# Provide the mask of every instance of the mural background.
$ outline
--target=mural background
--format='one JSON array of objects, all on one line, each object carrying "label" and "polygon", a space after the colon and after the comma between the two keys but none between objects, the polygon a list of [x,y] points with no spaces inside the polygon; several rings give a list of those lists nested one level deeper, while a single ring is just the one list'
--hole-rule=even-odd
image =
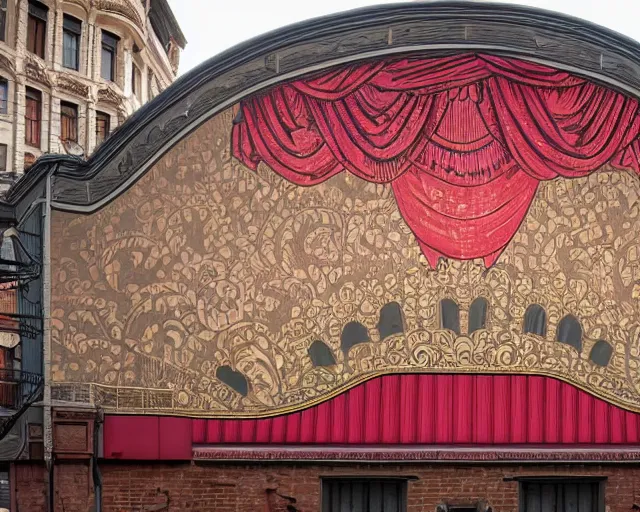
[{"label": "mural background", "polygon": [[[261,163],[255,173],[232,158],[230,134],[234,115],[230,109],[212,119],[175,147],[133,187],[97,213],[87,216],[57,212],[53,216],[53,398],[99,403],[106,408],[129,412],[177,413],[199,416],[265,416],[293,410],[321,401],[365,379],[382,373],[415,371],[543,374],[557,377],[628,409],[640,411],[638,363],[640,272],[638,177],[630,173],[604,169],[587,177],[541,182],[526,218],[494,266],[486,270],[482,260],[441,260],[432,271],[399,211],[390,185],[370,183],[343,172],[312,188],[292,185]],[[557,322],[567,314],[576,315],[584,331],[582,352],[555,341]],[[404,313],[404,332],[380,339],[378,325],[381,307],[395,300]],[[546,337],[522,333],[525,308],[535,302],[547,310],[548,328]],[[439,303],[447,297],[460,305],[461,335],[440,328]],[[468,308],[476,297],[485,297],[489,304],[486,328],[466,335]],[[342,329],[353,320],[366,326],[370,340],[342,352]],[[307,350],[316,339],[328,345],[336,364],[314,368]],[[615,349],[606,368],[589,362],[590,349],[601,338]],[[232,381],[247,379],[246,395],[216,378],[219,367],[228,366]]]}]

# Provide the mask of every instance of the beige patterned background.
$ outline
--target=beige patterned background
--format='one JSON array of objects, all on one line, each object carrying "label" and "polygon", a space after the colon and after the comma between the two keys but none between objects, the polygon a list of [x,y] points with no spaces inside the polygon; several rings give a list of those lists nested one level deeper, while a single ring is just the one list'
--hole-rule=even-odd
[{"label": "beige patterned background", "polygon": [[[398,371],[527,373],[556,376],[626,408],[640,411],[639,339],[640,335],[640,248],[639,179],[630,173],[602,171],[584,179],[543,182],[524,223],[493,269],[486,270],[481,261],[443,261],[431,271],[398,210],[390,186],[370,184],[344,173],[321,185],[305,188],[290,184],[263,166],[255,174],[230,157],[231,110],[212,119],[174,148],[131,189],[98,212],[88,216],[56,212],[53,219],[53,359],[54,398],[99,403],[105,407],[125,411],[186,414],[198,416],[262,416],[292,410],[324,399],[375,374]],[[380,340],[377,325],[382,305],[395,300],[403,307],[406,333]],[[558,321],[567,313],[577,316],[584,330],[583,352],[554,341]],[[339,343],[343,326],[354,319],[367,326],[372,341],[352,348],[346,362]],[[533,302],[546,307],[549,323],[547,337],[523,334],[524,309]],[[438,301],[448,296],[460,303],[462,336],[439,328]],[[479,295],[489,299],[488,328],[466,336],[468,305]],[[216,378],[216,368],[225,364],[245,375],[251,388],[245,398]],[[318,338],[331,347],[337,365],[314,369],[306,349]],[[600,338],[612,344],[615,354],[606,368],[589,362],[590,348]]]}]

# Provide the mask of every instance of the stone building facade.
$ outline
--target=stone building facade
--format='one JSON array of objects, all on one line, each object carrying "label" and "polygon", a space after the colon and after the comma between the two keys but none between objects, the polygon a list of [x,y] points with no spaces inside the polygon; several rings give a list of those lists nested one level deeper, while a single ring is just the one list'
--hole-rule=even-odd
[{"label": "stone building facade", "polygon": [[[127,117],[173,82],[177,73],[180,52],[186,42],[165,0],[1,0],[0,5],[0,150],[0,183],[11,183],[31,166],[38,157],[47,153],[64,153],[82,156],[90,155],[97,145]],[[114,59],[110,66],[105,59]]]}]

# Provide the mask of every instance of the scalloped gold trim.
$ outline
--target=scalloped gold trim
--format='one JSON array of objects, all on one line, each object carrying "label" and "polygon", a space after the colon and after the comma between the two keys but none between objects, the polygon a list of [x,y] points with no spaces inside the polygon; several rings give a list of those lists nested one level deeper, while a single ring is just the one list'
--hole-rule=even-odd
[{"label": "scalloped gold trim", "polygon": [[[466,369],[464,371],[458,370],[429,369],[418,368],[414,370],[408,369],[393,369],[357,376],[347,383],[337,387],[327,394],[300,404],[275,409],[259,413],[227,412],[206,412],[200,409],[187,409],[178,407],[168,408],[122,408],[105,405],[91,400],[88,404],[99,407],[108,413],[110,412],[127,415],[140,415],[171,416],[214,419],[253,419],[270,418],[298,412],[313,407],[330,400],[370,380],[384,376],[404,374],[411,375],[421,374],[438,375],[463,375],[467,374],[478,375],[507,376],[515,375],[548,377],[555,379],[570,385],[608,403],[633,413],[640,413],[640,406],[626,403],[616,397],[603,392],[599,392],[567,377],[542,370],[527,370],[526,372]],[[139,391],[150,393],[175,394],[172,390],[155,388],[112,386],[95,383],[54,383],[51,387],[56,388],[74,386],[89,386],[90,397],[95,397],[95,389],[111,390],[116,392]]]}]

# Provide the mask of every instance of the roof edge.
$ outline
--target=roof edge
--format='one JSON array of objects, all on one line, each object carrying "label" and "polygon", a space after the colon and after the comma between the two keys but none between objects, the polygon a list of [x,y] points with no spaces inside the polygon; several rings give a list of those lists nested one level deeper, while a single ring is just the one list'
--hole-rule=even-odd
[{"label": "roof edge", "polygon": [[249,40],[210,59],[179,79],[161,94],[136,112],[86,161],[63,155],[47,155],[39,159],[29,172],[10,189],[6,199],[11,205],[19,202],[36,183],[55,168],[52,196],[54,208],[88,213],[96,210],[125,190],[177,142],[212,116],[248,95],[294,77],[341,63],[418,52],[433,56],[473,51],[509,56],[539,62],[583,76],[640,99],[640,43],[608,29],[570,16],[528,7],[468,1],[435,1],[384,5],[339,13],[294,24]]}]

